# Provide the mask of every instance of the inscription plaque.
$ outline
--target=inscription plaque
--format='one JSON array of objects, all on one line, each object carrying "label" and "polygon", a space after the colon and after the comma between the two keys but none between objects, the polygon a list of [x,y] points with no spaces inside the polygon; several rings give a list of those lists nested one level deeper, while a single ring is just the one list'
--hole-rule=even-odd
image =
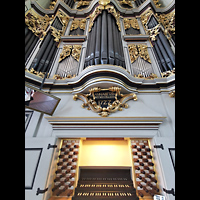
[{"label": "inscription plaque", "polygon": [[136,102],[137,98],[136,94],[132,93],[126,94],[120,94],[121,88],[117,87],[110,87],[107,89],[102,89],[98,87],[96,87],[89,90],[90,93],[89,94],[85,94],[79,93],[74,95],[73,98],[75,100],[79,99],[83,101],[84,102],[82,105],[83,108],[87,107],[88,110],[91,110],[97,113],[103,117],[107,117],[110,113],[115,112],[118,110],[121,111],[123,107],[124,108],[128,108],[128,104],[126,102],[131,99],[135,100]]}]

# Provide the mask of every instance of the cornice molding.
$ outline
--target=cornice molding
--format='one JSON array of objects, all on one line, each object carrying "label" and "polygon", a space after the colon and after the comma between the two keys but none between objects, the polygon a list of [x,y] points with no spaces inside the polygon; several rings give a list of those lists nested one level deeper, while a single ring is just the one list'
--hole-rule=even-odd
[{"label": "cornice molding", "polygon": [[[65,91],[73,93],[88,92],[89,88],[97,86],[102,88],[110,86],[115,86],[122,87],[122,91],[125,93],[132,92],[137,92],[141,91],[146,92],[157,92],[155,93],[164,92],[169,92],[175,89],[175,74],[168,77],[162,78],[156,78],[148,80],[144,78],[138,78],[134,77],[128,73],[125,69],[119,66],[111,65],[108,64],[104,65],[96,65],[88,67],[84,70],[76,77],[63,80],[45,79],[43,87],[44,90],[51,90],[51,92],[58,92]],[[25,71],[25,81],[37,86],[40,87],[43,79],[40,77]]]},{"label": "cornice molding", "polygon": [[165,119],[167,117],[157,116],[151,117],[147,117],[143,116],[145,117],[109,117],[105,118],[99,117],[51,117],[45,117],[52,126],[53,130],[66,130],[64,129],[71,130],[88,130],[92,129],[99,130],[129,130],[146,130],[144,129],[151,130],[158,130],[159,127]]},{"label": "cornice molding", "polygon": [[[70,17],[74,17],[75,15],[78,17],[85,17],[89,15],[93,11],[95,7],[99,5],[99,0],[93,0],[89,6],[87,8],[79,10],[77,9],[72,9],[61,0],[57,0],[55,7],[52,10],[43,8],[40,6],[36,0],[31,0],[31,5],[37,12],[43,16],[46,14],[49,15],[55,15],[55,14],[59,8],[60,8],[67,13]],[[171,10],[175,8],[175,0],[172,0],[170,4],[169,5],[165,7],[157,8],[154,3],[153,0],[146,0],[143,4],[136,8],[130,8],[128,9],[121,7],[119,3],[118,3],[114,0],[110,0],[111,4],[113,4],[123,17],[124,16],[135,15],[139,15],[149,7],[151,7],[155,12],[160,13],[167,13],[171,11]]]}]

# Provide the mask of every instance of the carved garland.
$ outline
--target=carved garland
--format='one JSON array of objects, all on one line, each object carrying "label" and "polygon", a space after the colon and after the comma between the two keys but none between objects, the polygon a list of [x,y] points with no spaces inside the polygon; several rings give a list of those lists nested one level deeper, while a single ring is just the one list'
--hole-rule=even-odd
[{"label": "carved garland", "polygon": [[[79,99],[83,101],[82,108],[88,107],[87,109],[97,113],[101,116],[103,117],[107,117],[110,113],[113,113],[117,111],[117,110],[122,111],[122,108],[128,108],[128,104],[126,103],[127,101],[133,99],[135,102],[137,99],[137,97],[135,93],[125,94],[125,95],[120,93],[121,89],[122,88],[116,87],[111,87],[107,89],[102,89],[98,87],[96,87],[89,90],[90,93],[88,94],[84,94],[80,93],[76,94],[73,96],[73,100],[75,100]],[[103,107],[100,103],[100,106],[95,99],[95,94],[96,92],[100,92],[103,91],[108,91],[116,93],[113,101],[110,100],[107,104],[106,103],[107,107]],[[102,99],[101,102],[103,99],[102,97]]]}]

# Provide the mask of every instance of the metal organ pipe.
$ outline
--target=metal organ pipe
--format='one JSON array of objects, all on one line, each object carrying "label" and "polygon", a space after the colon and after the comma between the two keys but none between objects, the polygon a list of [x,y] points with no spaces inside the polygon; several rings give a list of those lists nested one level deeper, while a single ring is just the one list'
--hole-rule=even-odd
[{"label": "metal organ pipe", "polygon": [[38,53],[34,59],[30,67],[30,69],[32,68],[36,70],[37,68],[37,66],[41,58],[44,53],[47,46],[48,45],[51,38],[51,35],[50,30],[47,34],[47,35],[44,40],[45,41],[41,44],[41,48],[40,48]]},{"label": "metal organ pipe", "polygon": [[95,52],[95,65],[96,65],[100,63],[100,58],[99,60],[100,55],[101,43],[101,21],[102,17],[100,14],[97,19],[97,30],[96,37]]},{"label": "metal organ pipe", "polygon": [[53,35],[43,55],[41,59],[37,68],[37,71],[41,71],[42,68],[46,60],[48,55],[53,43]]},{"label": "metal organ pipe", "polygon": [[172,63],[175,68],[175,56],[171,49],[171,48],[167,40],[162,31],[161,31],[159,35],[158,36],[163,44],[164,48],[165,48],[168,55],[169,56]]},{"label": "metal organ pipe", "polygon": [[101,31],[101,64],[106,64],[108,63],[107,58],[108,57],[107,54],[107,34],[108,36],[107,31],[107,17],[106,12],[104,9],[102,12],[102,24],[101,28],[102,26]]},{"label": "metal organ pipe", "polygon": [[113,42],[114,44],[113,39],[113,34],[112,25],[112,21],[111,14],[108,14],[108,27],[111,27],[109,32],[108,35],[108,52],[109,62],[110,64],[114,64],[114,49]]},{"label": "metal organ pipe", "polygon": [[[162,73],[163,71],[172,70],[175,66],[175,56],[171,48],[167,39],[163,33],[162,30],[159,30],[160,33],[156,36],[156,40],[153,43],[154,49],[158,57],[158,61],[161,65],[162,66],[161,69]],[[149,21],[147,26],[148,26],[149,29],[151,29],[157,25],[158,25],[158,23],[154,16],[152,16]]]},{"label": "metal organ pipe", "polygon": [[121,65],[119,66],[125,67],[123,50],[122,47],[121,35],[116,24],[116,20],[115,19],[112,15],[105,10],[103,10],[101,14],[95,19],[93,27],[89,35],[86,53],[85,63],[85,67],[86,67],[90,65],[106,64]]}]

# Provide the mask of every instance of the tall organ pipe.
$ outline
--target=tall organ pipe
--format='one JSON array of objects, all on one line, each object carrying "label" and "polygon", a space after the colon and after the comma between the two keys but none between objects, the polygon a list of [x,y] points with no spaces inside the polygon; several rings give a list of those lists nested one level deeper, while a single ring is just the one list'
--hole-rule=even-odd
[{"label": "tall organ pipe", "polygon": [[108,36],[107,31],[107,17],[106,12],[107,11],[103,10],[102,15],[102,24],[101,28],[102,26],[101,31],[101,64],[106,64],[108,63],[107,58],[108,58],[107,53],[107,34]]},{"label": "tall organ pipe", "polygon": [[97,19],[97,30],[96,37],[95,52],[95,65],[99,64],[100,62],[100,58],[99,60],[100,55],[101,43],[101,29],[102,17],[100,14],[99,17]]},{"label": "tall organ pipe", "polygon": [[36,68],[38,64],[40,61],[40,60],[44,53],[47,46],[48,45],[51,38],[51,35],[50,30],[47,35],[44,40],[45,41],[41,44],[41,48],[40,48],[38,53],[34,59],[30,67],[30,69],[32,68],[36,70]]},{"label": "tall organ pipe", "polygon": [[93,27],[89,34],[85,62],[85,67],[86,67],[90,65],[107,64],[120,65],[125,68],[123,49],[122,48],[121,35],[116,24],[116,21],[112,14],[108,13],[107,10],[103,10],[101,14],[95,19]]}]

